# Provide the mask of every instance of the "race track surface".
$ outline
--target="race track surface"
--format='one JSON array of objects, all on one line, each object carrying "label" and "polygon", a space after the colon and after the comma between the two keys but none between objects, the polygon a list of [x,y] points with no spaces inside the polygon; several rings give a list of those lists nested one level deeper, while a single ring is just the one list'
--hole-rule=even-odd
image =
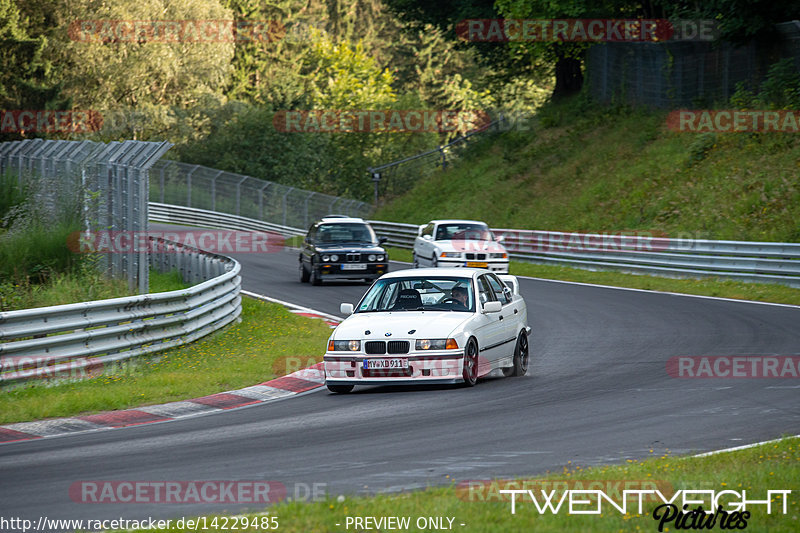
[{"label": "race track surface", "polygon": [[[800,308],[728,301],[521,279],[521,291],[527,302],[532,329],[531,366],[525,378],[485,378],[473,389],[438,386],[408,388],[362,387],[347,395],[333,395],[324,390],[278,402],[194,418],[88,434],[0,445],[0,500],[5,514],[30,518],[126,518],[191,516],[224,510],[231,512],[261,506],[197,504],[83,504],[70,500],[69,487],[80,480],[272,480],[286,485],[289,496],[306,496],[314,485],[332,495],[407,490],[464,480],[526,475],[560,470],[565,466],[617,463],[654,454],[701,452],[800,433],[800,382],[796,379],[678,379],[668,376],[665,364],[670,357],[693,355],[791,355],[800,353]],[[241,262],[244,289],[338,315],[341,301],[356,303],[367,285],[346,282],[316,287],[298,282],[296,250],[268,254],[236,256]]]}]

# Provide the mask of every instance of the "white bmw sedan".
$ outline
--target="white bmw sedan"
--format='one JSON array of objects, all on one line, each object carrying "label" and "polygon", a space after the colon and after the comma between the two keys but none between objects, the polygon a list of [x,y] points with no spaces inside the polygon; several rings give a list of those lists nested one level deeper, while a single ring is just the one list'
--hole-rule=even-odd
[{"label": "white bmw sedan", "polygon": [[460,268],[430,268],[389,273],[376,280],[356,306],[349,303],[341,303],[341,312],[349,316],[335,329],[329,340],[324,362],[327,389],[337,393],[350,392],[355,385],[433,383],[462,383],[472,387],[478,378],[500,368],[506,376],[521,376],[527,372],[529,356],[527,313],[526,304],[518,292],[518,284],[513,276],[499,276],[484,269]]},{"label": "white bmw sedan", "polygon": [[415,267],[460,267],[483,268],[498,273],[509,273],[509,260],[507,251],[500,239],[496,238],[484,222],[469,220],[435,220],[419,226],[413,249],[413,262]]}]

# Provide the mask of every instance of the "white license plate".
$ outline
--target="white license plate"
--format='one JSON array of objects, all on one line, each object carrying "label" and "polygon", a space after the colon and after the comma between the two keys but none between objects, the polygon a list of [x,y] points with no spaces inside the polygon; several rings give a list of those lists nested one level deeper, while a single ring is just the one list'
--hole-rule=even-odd
[{"label": "white license plate", "polygon": [[341,264],[342,270],[366,270],[367,266],[366,264]]},{"label": "white license plate", "polygon": [[404,369],[408,368],[408,359],[398,358],[385,358],[383,359],[365,359],[363,362],[363,369]]}]

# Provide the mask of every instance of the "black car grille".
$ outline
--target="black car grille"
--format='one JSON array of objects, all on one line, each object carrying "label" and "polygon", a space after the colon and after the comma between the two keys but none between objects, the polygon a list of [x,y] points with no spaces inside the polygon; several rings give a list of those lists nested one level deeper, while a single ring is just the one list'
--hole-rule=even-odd
[{"label": "black car grille", "polygon": [[350,253],[346,254],[346,261],[349,262],[360,262],[361,260],[361,254],[359,253]]},{"label": "black car grille", "polygon": [[365,344],[365,352],[368,354],[378,355],[386,353],[386,343],[383,341],[367,341]]},{"label": "black car grille", "polygon": [[486,254],[484,253],[466,253],[466,259],[471,260],[477,259],[480,260],[485,260],[486,258]]},{"label": "black car grille", "polygon": [[388,353],[391,354],[407,354],[409,351],[410,345],[409,341],[388,341],[388,343],[384,341],[367,341],[365,344],[365,353],[373,355],[380,355]]}]

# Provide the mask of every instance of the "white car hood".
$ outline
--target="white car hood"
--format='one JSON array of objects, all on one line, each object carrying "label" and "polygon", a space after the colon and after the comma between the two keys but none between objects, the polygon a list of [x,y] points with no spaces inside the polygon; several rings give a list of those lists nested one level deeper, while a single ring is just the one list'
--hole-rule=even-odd
[{"label": "white car hood", "polygon": [[[349,317],[336,328],[333,338],[337,340],[366,339],[382,340],[401,339],[447,338],[458,326],[472,318],[475,314],[467,312],[443,311],[397,311],[390,312],[356,313]],[[368,335],[364,334],[368,329],[372,333]],[[415,329],[414,333],[408,332]],[[385,335],[391,333],[390,337]]]},{"label": "white car hood", "polygon": [[449,252],[494,252],[501,253],[506,252],[506,248],[502,244],[495,241],[461,240],[446,240],[434,241],[436,247],[442,251]]}]

